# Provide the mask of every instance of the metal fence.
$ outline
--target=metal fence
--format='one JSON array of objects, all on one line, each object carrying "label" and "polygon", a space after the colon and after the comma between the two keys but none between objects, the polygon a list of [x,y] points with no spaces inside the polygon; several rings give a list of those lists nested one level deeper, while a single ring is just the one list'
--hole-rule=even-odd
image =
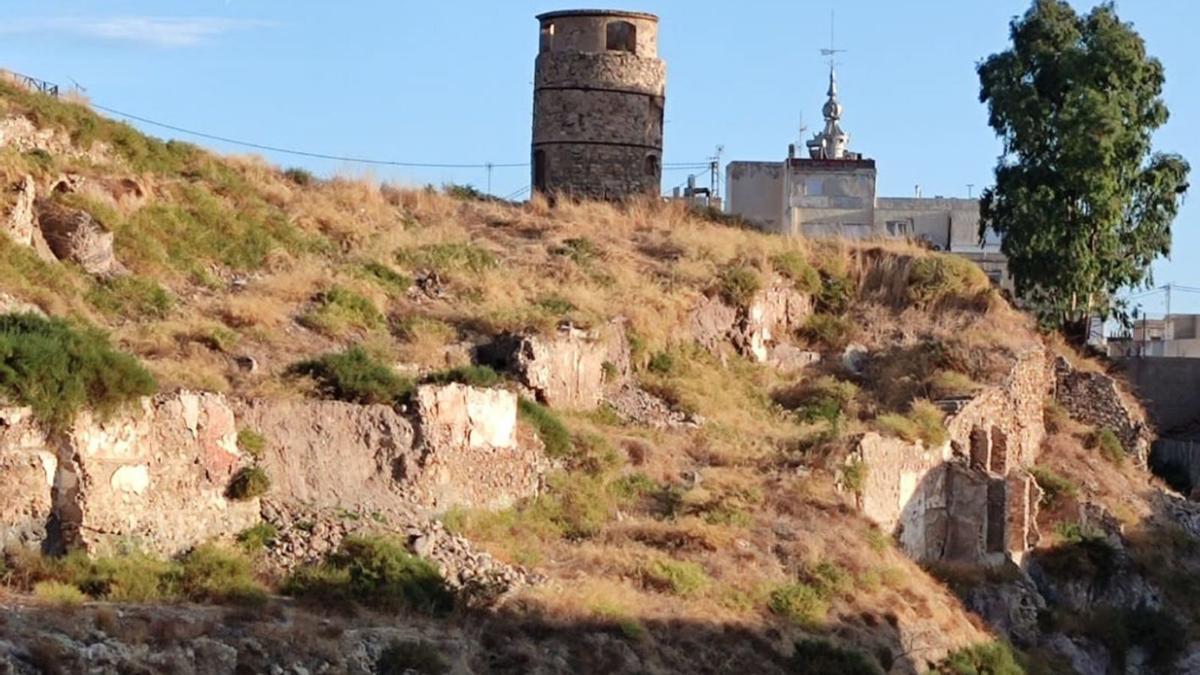
[{"label": "metal fence", "polygon": [[60,92],[59,85],[36,78],[11,71],[4,71],[9,77],[18,83],[33,91],[58,98]]}]

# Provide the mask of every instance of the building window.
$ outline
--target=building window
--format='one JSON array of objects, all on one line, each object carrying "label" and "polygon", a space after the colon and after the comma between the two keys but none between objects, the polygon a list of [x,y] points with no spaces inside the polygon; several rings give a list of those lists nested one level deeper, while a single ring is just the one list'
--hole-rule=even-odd
[{"label": "building window", "polygon": [[627,21],[612,21],[607,24],[606,30],[607,44],[606,48],[610,51],[622,51],[634,54],[636,53],[636,29],[635,25]]},{"label": "building window", "polygon": [[542,150],[536,150],[534,153],[534,165],[533,188],[538,191],[544,191],[546,186],[547,170],[545,152]]},{"label": "building window", "polygon": [[552,49],[555,26],[553,22],[549,22],[542,25],[540,33],[540,39],[539,52],[547,52]]},{"label": "building window", "polygon": [[912,231],[912,220],[892,220],[886,222],[886,231],[889,236],[898,237],[908,236]]},{"label": "building window", "polygon": [[644,164],[644,171],[645,175],[650,177],[657,176],[659,172],[659,161],[657,155],[650,154],[645,157]]}]

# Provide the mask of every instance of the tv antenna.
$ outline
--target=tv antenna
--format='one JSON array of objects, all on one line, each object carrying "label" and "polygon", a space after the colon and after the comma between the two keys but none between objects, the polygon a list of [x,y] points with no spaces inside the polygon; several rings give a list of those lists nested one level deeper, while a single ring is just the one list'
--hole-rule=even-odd
[{"label": "tv antenna", "polygon": [[830,39],[828,48],[821,48],[820,52],[822,56],[829,57],[829,65],[832,70],[837,63],[835,60],[836,54],[846,52],[846,49],[839,49],[835,47],[835,17],[834,10],[830,10]]},{"label": "tv antenna", "polygon": [[86,94],[87,88],[82,85],[72,77],[68,76],[68,78],[72,83],[78,92]]}]

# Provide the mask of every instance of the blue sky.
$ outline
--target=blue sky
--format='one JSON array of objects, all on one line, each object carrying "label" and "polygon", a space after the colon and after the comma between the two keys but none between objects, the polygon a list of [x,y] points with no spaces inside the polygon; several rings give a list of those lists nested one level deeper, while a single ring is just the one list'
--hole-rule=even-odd
[{"label": "blue sky", "polygon": [[[528,161],[533,61],[537,48],[536,13],[582,5],[542,1],[274,0],[41,0],[34,2],[5,1],[0,33],[0,66],[67,85],[77,81],[95,103],[182,127],[265,144],[330,154],[424,163],[522,163]],[[1029,0],[744,0],[740,2],[627,0],[618,7],[657,13],[661,18],[660,51],[668,66],[665,163],[702,162],[723,144],[726,159],[781,159],[796,136],[801,114],[809,127],[818,125],[827,69],[817,51],[829,42],[829,12],[835,9],[840,83],[852,148],[878,160],[880,196],[910,196],[919,184],[924,195],[964,196],[989,184],[998,147],[979,99],[974,64],[1006,45],[1009,18],[1028,9]],[[1159,148],[1183,153],[1200,170],[1200,78],[1189,33],[1200,23],[1200,4],[1191,0],[1126,0],[1117,4],[1121,18],[1132,22],[1167,69],[1166,98],[1173,120],[1155,137]],[[279,164],[304,166],[322,174],[350,173],[415,184],[457,182],[486,186],[484,169],[383,169],[261,152]],[[1191,200],[1176,221],[1173,259],[1155,264],[1155,281],[1200,286],[1200,211]],[[491,190],[502,197],[529,185],[527,168],[494,169]],[[1174,310],[1200,311],[1200,295],[1176,294]],[[686,170],[664,175],[664,191],[686,179]],[[226,153],[245,151],[219,142],[197,141]],[[1158,297],[1150,297],[1146,310],[1162,311]],[[144,126],[156,136],[187,136]]]}]

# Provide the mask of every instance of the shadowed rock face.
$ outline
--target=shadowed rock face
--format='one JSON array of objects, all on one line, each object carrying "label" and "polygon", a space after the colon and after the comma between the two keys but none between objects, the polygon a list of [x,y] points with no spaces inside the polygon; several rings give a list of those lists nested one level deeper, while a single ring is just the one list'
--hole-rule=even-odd
[{"label": "shadowed rock face", "polygon": [[500,369],[511,371],[528,388],[539,401],[554,408],[586,410],[594,408],[600,403],[608,379],[605,373],[607,363],[614,379],[622,379],[628,375],[629,367],[628,347],[621,328],[614,325],[602,331],[584,331],[567,326],[550,336],[524,334],[504,336],[479,350],[479,359]]},{"label": "shadowed rock face", "polygon": [[690,322],[693,338],[700,344],[711,351],[717,351],[721,345],[732,344],[741,354],[759,362],[773,362],[792,368],[801,367],[814,360],[809,352],[799,352],[787,342],[788,338],[801,327],[813,311],[811,298],[786,284],[776,283],[758,292],[745,307],[734,308],[715,296],[702,298],[693,311]]}]

